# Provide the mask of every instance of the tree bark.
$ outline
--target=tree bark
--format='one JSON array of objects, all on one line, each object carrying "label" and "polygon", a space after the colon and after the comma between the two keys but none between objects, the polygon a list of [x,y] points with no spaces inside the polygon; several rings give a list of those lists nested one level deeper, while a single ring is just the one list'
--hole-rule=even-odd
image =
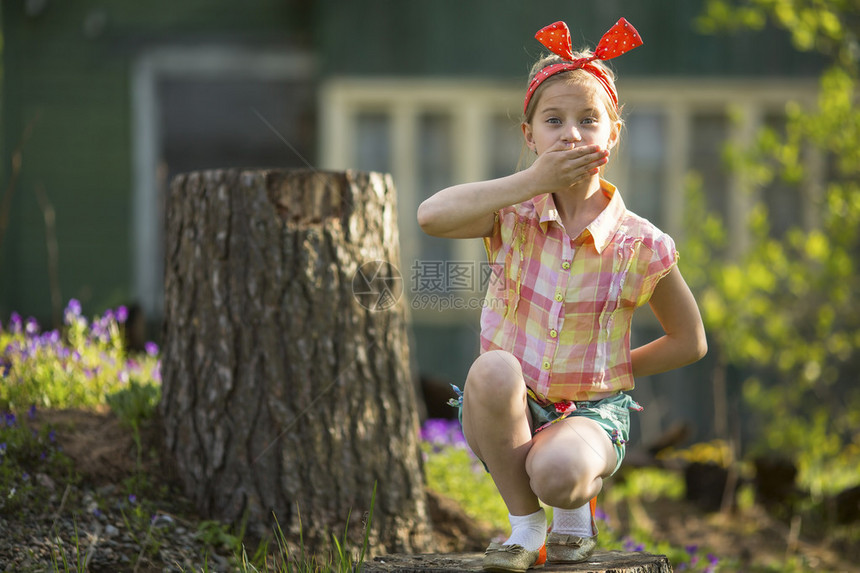
[{"label": "tree bark", "polygon": [[163,395],[160,405],[167,447],[175,462],[185,490],[203,515],[237,523],[246,517],[251,533],[270,533],[274,515],[285,535],[303,533],[305,546],[329,542],[333,533],[340,539],[349,516],[353,535],[362,538],[374,488],[378,484],[369,542],[387,551],[423,551],[430,543],[421,470],[415,397],[410,369],[405,304],[401,299],[395,190],[390,175],[349,172],[218,170],[178,175],[172,183],[166,209],[165,321],[162,359]]}]

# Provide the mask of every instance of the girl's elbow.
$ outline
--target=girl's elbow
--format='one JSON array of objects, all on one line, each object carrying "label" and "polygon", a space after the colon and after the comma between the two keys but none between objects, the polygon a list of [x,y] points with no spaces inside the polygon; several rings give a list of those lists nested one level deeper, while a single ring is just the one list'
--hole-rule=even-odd
[{"label": "girl's elbow", "polygon": [[703,330],[694,337],[691,347],[691,363],[698,361],[706,356],[708,349],[707,339]]},{"label": "girl's elbow", "polygon": [[433,235],[433,229],[435,221],[433,215],[431,207],[427,205],[427,201],[426,200],[420,204],[417,213],[417,221],[421,229],[428,234]]}]

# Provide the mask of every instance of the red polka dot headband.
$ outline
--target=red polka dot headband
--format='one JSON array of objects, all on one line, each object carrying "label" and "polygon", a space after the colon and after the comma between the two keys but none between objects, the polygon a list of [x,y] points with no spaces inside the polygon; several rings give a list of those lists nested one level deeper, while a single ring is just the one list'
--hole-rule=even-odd
[{"label": "red polka dot headband", "polygon": [[625,18],[621,18],[601,39],[592,56],[574,59],[568,26],[561,20],[539,30],[535,36],[545,47],[568,62],[549,65],[537,73],[531,81],[525,97],[524,108],[525,113],[532,95],[543,81],[558,73],[571,70],[582,69],[590,73],[597,79],[607,92],[616,109],[618,105],[618,97],[609,78],[603,70],[591,63],[595,60],[608,60],[623,54],[643,44],[641,37],[635,29]]}]

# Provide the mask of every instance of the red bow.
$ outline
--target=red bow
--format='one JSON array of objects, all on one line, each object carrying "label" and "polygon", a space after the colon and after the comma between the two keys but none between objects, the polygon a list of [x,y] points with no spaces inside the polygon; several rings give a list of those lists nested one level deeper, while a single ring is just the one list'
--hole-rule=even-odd
[{"label": "red bow", "polygon": [[569,29],[565,22],[559,21],[543,28],[536,33],[536,39],[558,56],[568,61],[567,63],[555,64],[548,66],[536,74],[530,84],[524,101],[524,113],[533,94],[539,85],[549,77],[563,71],[582,69],[592,74],[603,86],[616,108],[618,104],[617,95],[609,79],[601,69],[590,63],[595,60],[608,60],[623,54],[643,44],[641,36],[625,18],[620,18],[603,36],[591,56],[574,60]]},{"label": "red bow", "polygon": [[[641,37],[635,29],[625,18],[621,18],[602,37],[592,56],[582,60],[591,61],[595,59],[606,60],[614,58],[643,44]],[[535,38],[554,53],[567,60],[573,61],[572,43],[568,27],[565,22],[559,21],[541,29],[536,33]]]}]

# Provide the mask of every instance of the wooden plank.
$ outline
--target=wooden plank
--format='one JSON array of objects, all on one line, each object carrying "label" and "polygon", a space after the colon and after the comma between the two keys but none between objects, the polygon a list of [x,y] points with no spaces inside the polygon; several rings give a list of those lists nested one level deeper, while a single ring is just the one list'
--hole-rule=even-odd
[{"label": "wooden plank", "polygon": [[[434,573],[477,572],[482,571],[483,553],[454,553],[450,554],[421,554],[415,555],[395,554],[377,557],[374,561],[365,564],[364,573]],[[665,555],[616,551],[597,551],[587,562],[576,564],[547,564],[539,570],[546,573],[559,572],[584,573],[672,573],[673,569]]]}]

